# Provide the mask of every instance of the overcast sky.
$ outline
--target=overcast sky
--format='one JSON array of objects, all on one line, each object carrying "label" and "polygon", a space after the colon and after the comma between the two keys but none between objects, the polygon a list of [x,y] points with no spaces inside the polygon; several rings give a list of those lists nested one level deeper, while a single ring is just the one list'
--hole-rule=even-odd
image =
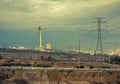
[{"label": "overcast sky", "polygon": [[37,26],[38,26],[39,23],[44,27],[48,29],[50,28],[53,29],[61,28],[62,29],[73,28],[77,27],[81,28],[86,27],[87,24],[88,26],[88,23],[93,23],[91,22],[96,20],[92,19],[98,17],[103,17],[106,19],[111,17],[119,13],[120,9],[120,0],[0,0],[0,25],[11,28],[33,28]]},{"label": "overcast sky", "polygon": [[[39,24],[43,27],[44,31],[58,31],[73,30],[77,31],[86,30],[88,31],[93,30],[97,28],[97,24],[94,23],[93,26],[91,26],[93,22],[97,21],[97,20],[93,18],[102,17],[104,18],[103,21],[107,21],[108,26],[107,30],[117,29],[119,30],[112,31],[114,32],[111,34],[118,34],[120,33],[120,29],[118,29],[119,25],[120,19],[120,0],[0,0],[0,31],[19,30],[25,29],[28,30],[36,30]],[[104,25],[103,23],[103,29],[105,26]]]}]

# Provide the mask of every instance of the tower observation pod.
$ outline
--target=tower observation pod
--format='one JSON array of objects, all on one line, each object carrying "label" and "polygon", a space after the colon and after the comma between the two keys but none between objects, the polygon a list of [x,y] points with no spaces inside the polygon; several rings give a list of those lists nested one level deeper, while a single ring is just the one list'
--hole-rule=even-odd
[{"label": "tower observation pod", "polygon": [[39,25],[38,29],[40,34],[38,35],[40,35],[39,38],[39,50],[42,51],[43,51],[42,42],[42,27]]}]

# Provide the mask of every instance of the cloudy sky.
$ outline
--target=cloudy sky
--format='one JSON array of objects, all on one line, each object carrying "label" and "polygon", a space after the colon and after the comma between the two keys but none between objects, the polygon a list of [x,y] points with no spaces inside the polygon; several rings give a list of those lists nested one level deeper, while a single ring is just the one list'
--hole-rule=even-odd
[{"label": "cloudy sky", "polygon": [[[120,0],[0,0],[0,30],[2,34],[1,39],[2,42],[6,41],[4,36],[2,35],[6,34],[3,32],[11,33],[8,31],[17,31],[26,30],[36,31],[36,29],[39,24],[43,27],[44,31],[53,31],[51,32],[60,31],[74,31],[72,32],[79,31],[87,31],[85,32],[87,35],[88,31],[92,31],[93,32],[97,27],[95,23],[94,24],[92,23],[97,21],[93,18],[101,17],[105,18],[103,20],[107,22],[108,26],[107,29],[104,23],[102,28],[113,31],[112,33],[110,32],[111,36],[113,34],[118,34],[120,33],[120,29],[118,29],[120,20]],[[116,41],[119,41],[117,36],[112,38],[117,38]],[[85,38],[87,37],[83,37],[81,38]],[[64,35],[66,34],[65,32]],[[82,37],[82,32],[81,35]]]}]

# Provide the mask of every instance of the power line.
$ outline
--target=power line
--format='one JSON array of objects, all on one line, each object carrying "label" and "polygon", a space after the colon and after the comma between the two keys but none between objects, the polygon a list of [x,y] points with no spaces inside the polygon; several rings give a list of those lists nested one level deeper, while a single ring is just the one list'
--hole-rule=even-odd
[{"label": "power line", "polygon": [[120,13],[117,13],[117,14],[111,17],[107,20],[105,21],[107,22],[119,16],[120,14]]},{"label": "power line", "polygon": [[109,32],[112,32],[118,29],[120,29],[120,26],[117,26],[119,27],[115,27],[114,29],[109,30]]}]

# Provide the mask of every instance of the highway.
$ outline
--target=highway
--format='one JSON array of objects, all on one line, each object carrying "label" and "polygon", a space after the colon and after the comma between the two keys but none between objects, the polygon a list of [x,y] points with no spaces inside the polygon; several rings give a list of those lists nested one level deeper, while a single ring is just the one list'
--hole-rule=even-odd
[{"label": "highway", "polygon": [[5,66],[0,66],[0,69],[17,69],[30,70],[66,70],[67,71],[71,70],[75,70],[88,71],[89,70],[94,71],[92,70],[97,71],[101,71],[99,70],[104,71],[120,71],[120,68],[72,68],[58,67],[49,67],[45,68],[41,67],[28,67],[14,66],[9,66],[11,67]]}]

